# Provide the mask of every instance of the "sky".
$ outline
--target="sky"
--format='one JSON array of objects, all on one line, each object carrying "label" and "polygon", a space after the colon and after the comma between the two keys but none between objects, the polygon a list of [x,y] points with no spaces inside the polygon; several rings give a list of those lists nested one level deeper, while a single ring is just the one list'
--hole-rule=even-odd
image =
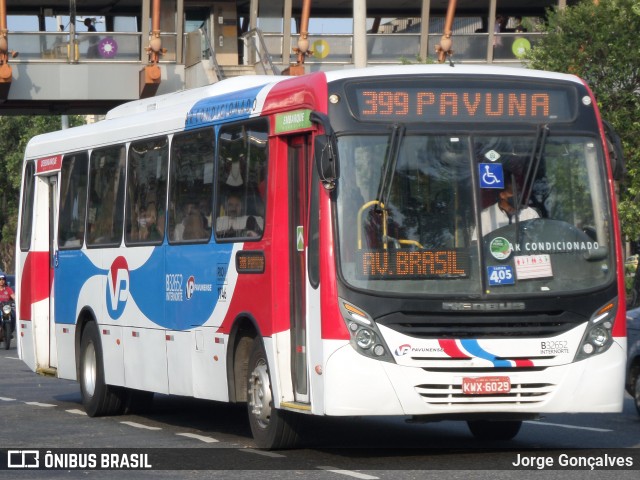
[{"label": "sky", "polygon": [[[13,16],[9,15],[7,18],[7,27],[9,31],[19,31],[38,32],[38,19],[34,16]],[[57,18],[51,17],[45,17],[45,22],[46,30],[52,32],[57,30],[58,19],[60,20],[60,24],[64,26],[65,31],[69,30],[69,16],[62,16]],[[116,18],[115,30],[121,32],[135,32],[137,27],[133,18],[121,18]],[[97,31],[105,31],[104,17],[95,17],[95,25]],[[79,32],[87,30],[83,23],[85,17],[81,16],[76,16],[76,28]]]}]

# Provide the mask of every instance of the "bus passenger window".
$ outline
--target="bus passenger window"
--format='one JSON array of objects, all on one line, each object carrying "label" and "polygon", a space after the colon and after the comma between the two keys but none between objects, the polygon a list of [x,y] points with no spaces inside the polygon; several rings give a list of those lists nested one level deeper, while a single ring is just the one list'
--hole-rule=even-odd
[{"label": "bus passenger window", "polygon": [[171,148],[171,183],[169,188],[168,229],[170,243],[191,243],[208,241],[210,237],[209,221],[207,215],[211,213],[213,199],[214,151],[213,129],[207,128],[174,136]]},{"label": "bus passenger window", "polygon": [[125,167],[125,149],[123,145],[94,150],[91,154],[89,174],[89,196],[87,230],[87,245],[119,246],[122,240],[123,222]]},{"label": "bus passenger window", "polygon": [[58,244],[60,249],[67,249],[80,248],[83,242],[85,230],[86,201],[88,174],[88,153],[78,153],[64,156],[62,163],[58,228]]},{"label": "bus passenger window", "polygon": [[162,243],[164,237],[166,218],[166,204],[168,161],[169,154],[167,137],[161,137],[132,143],[129,150],[128,174],[125,239],[127,244],[151,244],[158,245]]},{"label": "bus passenger window", "polygon": [[22,201],[22,210],[23,214],[21,219],[20,232],[20,247],[22,251],[28,251],[31,245],[34,212],[35,192],[35,163],[32,161],[26,163],[23,178],[23,184],[22,189],[24,193]]},{"label": "bus passenger window", "polygon": [[218,192],[215,225],[216,239],[257,238],[262,236],[265,224],[265,209],[268,156],[267,142],[268,136],[268,124],[262,119],[231,125],[221,128],[218,140]]}]

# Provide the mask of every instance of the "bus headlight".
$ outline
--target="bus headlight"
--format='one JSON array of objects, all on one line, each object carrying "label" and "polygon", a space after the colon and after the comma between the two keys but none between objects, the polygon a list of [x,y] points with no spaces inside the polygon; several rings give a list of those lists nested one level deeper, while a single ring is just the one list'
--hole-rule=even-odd
[{"label": "bus headlight", "polygon": [[579,348],[574,361],[582,360],[604,352],[613,344],[612,328],[617,310],[617,302],[613,301],[608,303],[594,313],[588,323]]},{"label": "bus headlight", "polygon": [[375,334],[370,330],[366,328],[361,328],[357,330],[356,339],[356,343],[359,348],[365,350],[371,347],[375,341]]},{"label": "bus headlight", "polygon": [[368,357],[395,363],[392,356],[377,327],[371,316],[361,309],[339,298],[341,312],[350,333],[350,343],[357,352]]}]

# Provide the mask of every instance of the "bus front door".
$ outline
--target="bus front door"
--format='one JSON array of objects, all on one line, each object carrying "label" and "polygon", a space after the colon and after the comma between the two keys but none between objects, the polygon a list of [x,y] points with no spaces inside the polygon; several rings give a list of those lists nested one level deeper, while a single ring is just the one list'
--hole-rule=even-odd
[{"label": "bus front door", "polygon": [[294,392],[296,402],[309,403],[309,387],[307,353],[307,281],[305,241],[308,223],[309,189],[309,173],[310,135],[290,137],[288,146],[289,180],[289,232],[290,270],[290,300],[292,373]]},{"label": "bus front door", "polygon": [[[56,247],[57,243],[56,239],[58,211],[57,205],[58,199],[58,181],[57,176],[50,176],[49,181],[49,242],[50,262],[49,275],[53,275],[55,265],[57,249]],[[53,279],[49,278],[49,284],[51,287],[50,297],[48,326],[49,334],[49,368],[57,368],[57,355],[56,334],[54,309],[55,305],[55,296],[53,291],[54,285]]]},{"label": "bus front door", "polygon": [[[49,294],[37,296],[48,298],[48,302],[33,306],[33,331],[35,346],[35,361],[36,371],[43,373],[53,373],[58,366],[54,309],[53,280],[52,276],[54,271],[56,254],[56,243],[55,238],[57,221],[58,175],[51,176],[41,176],[40,189],[42,194],[37,196],[34,219],[36,250],[48,248],[48,268],[34,279],[39,285],[32,285],[33,291],[44,292],[45,287]],[[37,212],[48,212],[43,215],[38,215]],[[48,245],[43,244],[46,238]]]}]

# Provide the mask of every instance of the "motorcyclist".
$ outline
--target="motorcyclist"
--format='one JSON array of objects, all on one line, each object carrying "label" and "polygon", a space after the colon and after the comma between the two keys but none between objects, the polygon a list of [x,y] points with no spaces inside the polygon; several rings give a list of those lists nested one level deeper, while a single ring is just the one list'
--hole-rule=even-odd
[{"label": "motorcyclist", "polygon": [[[12,289],[7,283],[6,275],[0,272],[0,303],[7,302],[11,302],[15,301],[15,295]],[[15,314],[12,309],[11,322],[11,328],[12,334],[15,330]]]}]

